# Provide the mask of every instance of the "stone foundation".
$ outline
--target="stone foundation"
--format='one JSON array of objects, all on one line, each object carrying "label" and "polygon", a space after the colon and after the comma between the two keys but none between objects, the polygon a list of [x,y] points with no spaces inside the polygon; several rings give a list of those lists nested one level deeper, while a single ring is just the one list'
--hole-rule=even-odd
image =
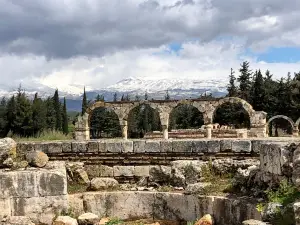
[{"label": "stone foundation", "polygon": [[66,210],[68,205],[67,198],[67,183],[65,165],[63,162],[48,163],[46,168],[41,169],[33,168],[29,168],[25,170],[17,170],[13,171],[3,170],[0,171],[0,218],[6,216],[25,216],[30,217],[33,221],[37,223],[51,224],[53,218],[64,210]]},{"label": "stone foundation", "polygon": [[186,195],[179,193],[155,192],[85,192],[87,193],[69,195],[69,203],[70,211],[77,215],[79,215],[85,212],[91,212],[101,217],[116,217],[124,220],[129,219],[150,218],[156,220],[194,221],[199,218],[208,213],[214,217],[216,224],[223,225],[231,224],[232,225],[238,225],[242,224],[242,221],[249,219],[261,219],[260,213],[256,209],[255,204],[248,203],[250,201],[239,199],[232,199],[224,197]]}]

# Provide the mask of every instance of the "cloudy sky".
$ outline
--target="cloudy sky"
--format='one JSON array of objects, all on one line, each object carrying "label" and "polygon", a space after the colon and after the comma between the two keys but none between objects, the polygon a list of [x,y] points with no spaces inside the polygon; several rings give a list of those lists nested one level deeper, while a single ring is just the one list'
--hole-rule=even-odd
[{"label": "cloudy sky", "polygon": [[270,69],[275,77],[286,76],[287,72],[295,72],[300,70],[300,1],[294,0],[150,0],[0,0],[0,87],[13,87],[21,83],[26,87],[33,87],[40,84],[55,88],[64,89],[77,87],[81,89],[85,85],[91,88],[102,88],[128,77],[185,78],[201,79],[214,78],[227,78],[231,67],[237,70],[243,60],[249,60],[252,68]]}]

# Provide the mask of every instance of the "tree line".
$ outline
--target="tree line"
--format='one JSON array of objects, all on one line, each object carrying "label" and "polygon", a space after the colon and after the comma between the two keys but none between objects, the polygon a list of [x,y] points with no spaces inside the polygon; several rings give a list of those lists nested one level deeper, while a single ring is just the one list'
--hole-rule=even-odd
[{"label": "tree line", "polygon": [[44,99],[40,98],[37,92],[32,100],[26,94],[26,92],[19,87],[17,93],[9,98],[3,97],[0,103],[0,136],[3,137],[7,136],[9,134],[24,137],[38,136],[40,134],[44,131],[48,130],[55,131],[60,131],[64,133],[64,134],[68,134],[68,119],[66,101],[65,97],[63,103],[60,102],[59,97],[58,90],[55,90],[54,96]]}]

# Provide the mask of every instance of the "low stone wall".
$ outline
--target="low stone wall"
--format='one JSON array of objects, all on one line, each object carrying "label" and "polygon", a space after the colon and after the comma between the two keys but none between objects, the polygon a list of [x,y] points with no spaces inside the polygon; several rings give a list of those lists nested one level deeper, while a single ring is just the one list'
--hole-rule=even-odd
[{"label": "low stone wall", "polygon": [[225,225],[229,224],[234,225],[238,225],[242,224],[242,221],[249,219],[261,219],[260,213],[256,209],[255,204],[251,204],[249,201],[240,199],[234,199],[223,197],[205,196],[187,195],[180,193],[154,192],[135,192],[88,192],[80,194],[69,195],[69,203],[70,211],[76,215],[79,215],[85,212],[91,212],[101,217],[116,217],[124,220],[129,219],[149,218],[163,220],[194,221],[206,214],[211,214],[214,218],[217,225]]},{"label": "low stone wall", "polygon": [[[44,152],[49,156],[50,160],[75,161],[82,161],[91,164],[116,165],[169,165],[172,161],[179,160],[207,160],[210,158],[222,158],[227,157],[239,159],[258,157],[261,144],[266,143],[275,143],[283,141],[275,139],[270,140],[268,139],[197,139],[175,140],[131,140],[108,139],[104,140],[78,141],[33,142],[21,142],[17,144],[17,154],[20,159],[24,158],[26,152],[35,150]],[[295,140],[284,141],[287,143]]]},{"label": "low stone wall", "polygon": [[0,170],[0,218],[6,216],[28,216],[35,222],[38,224],[51,224],[54,217],[59,214],[62,210],[66,210],[68,205],[67,196],[67,183],[65,165],[63,162],[49,162],[45,168],[28,168],[25,170]]}]

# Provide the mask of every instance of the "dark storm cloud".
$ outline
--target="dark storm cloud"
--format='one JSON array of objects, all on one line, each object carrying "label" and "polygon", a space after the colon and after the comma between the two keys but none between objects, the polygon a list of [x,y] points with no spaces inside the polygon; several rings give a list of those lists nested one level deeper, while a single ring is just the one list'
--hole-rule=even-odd
[{"label": "dark storm cloud", "polygon": [[[275,35],[280,36],[284,32],[298,29],[296,20],[300,20],[300,1],[290,0],[250,0],[246,1],[234,0],[201,0],[161,1],[149,0],[145,1],[113,0],[102,1],[94,0],[68,0],[64,1],[54,0],[43,1],[37,0],[20,0],[16,1],[0,0],[0,51],[3,55],[7,53],[44,55],[51,58],[68,58],[76,56],[102,56],[106,54],[126,49],[156,47],[174,41],[182,41],[186,39],[197,38],[203,41],[210,41],[221,35],[242,36],[248,38],[249,45],[270,38]],[[278,24],[268,30],[248,30],[247,19],[271,16],[278,18]]]}]

